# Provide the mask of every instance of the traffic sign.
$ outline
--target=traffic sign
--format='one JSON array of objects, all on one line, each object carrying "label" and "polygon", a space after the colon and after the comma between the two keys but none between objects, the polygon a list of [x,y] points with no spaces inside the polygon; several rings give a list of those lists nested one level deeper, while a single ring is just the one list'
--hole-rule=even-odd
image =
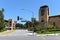
[{"label": "traffic sign", "polygon": [[20,22],[27,22],[27,20],[23,20]]}]

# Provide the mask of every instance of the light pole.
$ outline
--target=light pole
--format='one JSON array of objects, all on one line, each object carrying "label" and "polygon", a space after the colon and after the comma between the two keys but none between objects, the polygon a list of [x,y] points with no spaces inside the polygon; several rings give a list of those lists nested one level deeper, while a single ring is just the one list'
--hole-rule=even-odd
[{"label": "light pole", "polygon": [[[22,10],[28,11],[32,13],[32,18],[34,18],[34,14],[34,12],[30,10],[26,9],[19,9]],[[33,26],[32,24],[33,28],[33,36],[34,34],[34,19],[33,20],[32,22]]]}]

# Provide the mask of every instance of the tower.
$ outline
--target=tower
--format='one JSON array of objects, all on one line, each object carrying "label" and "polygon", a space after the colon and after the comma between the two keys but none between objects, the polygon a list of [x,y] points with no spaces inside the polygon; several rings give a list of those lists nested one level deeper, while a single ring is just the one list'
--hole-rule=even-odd
[{"label": "tower", "polygon": [[42,6],[41,6],[39,10],[39,22],[40,26],[43,26],[48,24],[49,14],[49,7],[46,5]]}]

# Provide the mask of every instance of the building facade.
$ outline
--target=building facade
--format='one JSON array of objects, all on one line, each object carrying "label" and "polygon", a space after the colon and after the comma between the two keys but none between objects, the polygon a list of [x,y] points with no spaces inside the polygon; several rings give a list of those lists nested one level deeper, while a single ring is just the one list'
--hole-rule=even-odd
[{"label": "building facade", "polygon": [[7,27],[6,25],[5,29],[10,30],[15,30],[15,26],[17,22],[12,20],[13,19],[9,19],[7,22]]},{"label": "building facade", "polygon": [[41,8],[40,6],[39,13],[39,22],[41,26],[43,26],[47,25],[47,24],[49,20],[49,10],[48,6],[42,6]]},{"label": "building facade", "polygon": [[40,26],[44,26],[50,24],[54,25],[55,26],[57,27],[55,28],[60,28],[60,15],[53,16],[49,16],[49,7],[46,5],[42,6],[41,6],[39,10],[39,22]]},{"label": "building facade", "polygon": [[54,25],[55,27],[56,25],[56,28],[60,29],[60,15],[56,15],[54,16],[50,16],[49,19],[49,23]]}]

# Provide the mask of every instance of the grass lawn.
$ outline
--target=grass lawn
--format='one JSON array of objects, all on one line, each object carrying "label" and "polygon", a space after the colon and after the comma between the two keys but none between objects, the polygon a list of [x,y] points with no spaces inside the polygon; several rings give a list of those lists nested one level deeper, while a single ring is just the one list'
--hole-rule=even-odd
[{"label": "grass lawn", "polygon": [[4,32],[6,30],[0,30],[0,32]]},{"label": "grass lawn", "polygon": [[53,34],[60,33],[60,31],[50,31],[52,32],[48,31],[44,31],[42,32],[40,31],[35,32],[38,34]]}]

